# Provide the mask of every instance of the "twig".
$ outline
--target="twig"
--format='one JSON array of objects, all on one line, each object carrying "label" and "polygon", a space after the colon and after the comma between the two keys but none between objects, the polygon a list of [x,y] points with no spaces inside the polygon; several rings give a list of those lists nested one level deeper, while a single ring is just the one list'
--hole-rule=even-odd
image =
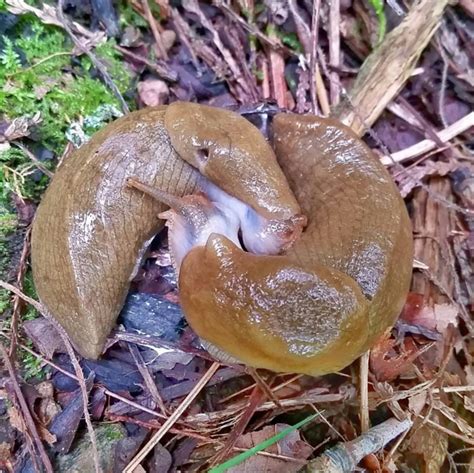
[{"label": "twig", "polygon": [[314,0],[313,5],[312,14],[311,37],[311,44],[310,67],[311,72],[310,89],[311,100],[312,104],[312,108],[313,114],[318,114],[317,98],[316,87],[316,79],[318,71],[317,50],[318,38],[319,16],[320,4],[320,0]]},{"label": "twig", "polygon": [[93,447],[94,461],[96,473],[100,473],[101,471],[100,465],[98,457],[97,444],[95,435],[88,410],[88,399],[87,390],[82,370],[78,362],[68,338],[63,328],[53,319],[48,315],[42,304],[24,294],[21,290],[10,284],[0,280],[0,286],[10,291],[33,306],[40,313],[53,323],[63,340],[74,367],[83,398],[83,406],[86,423]]},{"label": "twig", "polygon": [[189,406],[215,373],[221,364],[215,361],[206,373],[201,379],[197,385],[193,388],[180,405],[153,436],[136,456],[131,461],[124,470],[124,473],[133,473],[135,469],[147,455],[170,429]]},{"label": "twig", "polygon": [[360,357],[360,410],[361,432],[363,433],[369,430],[370,425],[369,416],[368,389],[369,358],[369,350]]},{"label": "twig", "polygon": [[288,0],[288,7],[292,15],[296,30],[298,38],[306,54],[307,58],[311,58],[311,32],[305,20],[300,11],[296,0]]},{"label": "twig", "polygon": [[315,73],[316,91],[320,106],[324,116],[329,116],[331,110],[330,108],[328,95],[326,90],[322,76],[319,67],[317,67]]},{"label": "twig", "polygon": [[339,103],[341,90],[340,78],[337,69],[340,65],[340,22],[341,24],[340,15],[340,0],[331,0],[330,2],[328,39],[329,45],[329,63],[332,68],[332,70],[329,75],[330,84],[330,91],[331,105],[335,106]]},{"label": "twig", "polygon": [[[13,298],[13,312],[11,322],[11,334],[9,355],[14,364],[15,361],[16,348],[18,341],[17,332],[21,306],[20,302],[21,298],[16,294]],[[17,286],[21,289],[23,288],[23,282],[27,266],[27,261],[30,251],[30,243],[31,227],[29,227],[25,235],[23,245],[16,282]]]},{"label": "twig", "polygon": [[[33,69],[34,68],[46,62],[55,57],[64,56],[71,56],[73,53],[70,51],[65,51],[61,52],[57,52],[50,55],[41,59],[30,66],[21,70],[17,72],[14,73],[16,74],[22,74]],[[11,73],[6,76],[11,76]]]},{"label": "twig", "polygon": [[51,179],[53,177],[54,173],[45,167],[37,157],[25,146],[21,143],[14,140],[13,144],[22,150],[40,171]]},{"label": "twig", "polygon": [[224,44],[209,18],[203,13],[197,0],[187,0],[183,5],[186,10],[197,15],[199,21],[204,28],[210,33],[212,40],[231,72],[235,81],[239,86],[243,94],[250,96],[252,99],[256,100],[254,88],[245,79],[240,68],[229,49]]},{"label": "twig", "polygon": [[474,439],[470,439],[467,437],[457,433],[440,425],[435,422],[420,415],[419,417],[425,420],[426,420],[427,425],[428,424],[434,428],[448,435],[449,436],[462,440],[464,442],[469,445],[474,445]]},{"label": "twig", "polygon": [[366,455],[379,451],[389,442],[412,426],[412,421],[408,419],[402,421],[392,418],[372,428],[354,440],[344,443],[339,443],[314,460],[310,461],[303,471],[310,473],[314,473],[323,471],[326,473],[343,473],[355,471],[357,465],[362,459]]},{"label": "twig", "polygon": [[161,58],[168,61],[168,55],[165,48],[159,31],[157,26],[156,21],[152,13],[149,5],[148,0],[142,0],[142,4],[144,11],[146,17],[152,31],[156,44],[158,52]]},{"label": "twig", "polygon": [[418,0],[412,7],[401,24],[387,34],[381,45],[370,54],[362,66],[350,94],[350,100],[342,105],[336,115],[344,123],[349,126],[358,134],[362,134],[363,130],[371,126],[380,115],[387,105],[398,93],[410,76],[422,52],[439,26],[441,18],[449,0]]},{"label": "twig", "polygon": [[[37,358],[43,363],[48,365],[67,376],[76,381],[79,379],[73,374],[51,361],[47,359],[43,356],[25,345],[18,342],[18,346],[20,347]],[[10,336],[9,338],[4,332],[0,332],[0,336],[1,336],[9,340]]]},{"label": "twig", "polygon": [[[395,163],[411,159],[425,153],[435,148],[437,145],[432,139],[426,139],[409,147],[388,156],[382,156],[381,161],[384,165],[389,166]],[[442,143],[446,143],[453,138],[474,126],[474,112],[471,112],[446,128],[438,132],[437,135],[439,139]]]},{"label": "twig", "polygon": [[64,0],[58,0],[58,4],[57,15],[62,24],[62,26],[69,35],[74,43],[82,52],[88,56],[94,66],[100,73],[106,84],[111,90],[121,104],[122,109],[125,114],[129,113],[129,108],[118,88],[111,78],[106,68],[100,60],[85,47],[69,26],[68,22],[63,12],[63,8]]},{"label": "twig", "polygon": [[0,354],[2,357],[10,378],[19,404],[29,433],[33,436],[33,440],[42,462],[47,473],[53,473],[54,471],[50,460],[42,443],[32,416],[29,410],[28,405],[22,392],[16,376],[16,372],[4,347],[0,342]]},{"label": "twig", "polygon": [[259,374],[256,369],[249,367],[248,370],[250,374],[256,383],[260,388],[266,395],[268,399],[273,401],[277,407],[281,408],[282,407],[280,403],[278,398],[270,387],[269,384],[273,384],[272,383],[275,378],[274,376],[270,378],[270,380],[268,384],[267,383]]},{"label": "twig", "polygon": [[117,45],[115,45],[114,48],[121,53],[121,54],[130,58],[145,65],[152,70],[161,78],[171,82],[176,82],[178,77],[176,72],[169,70],[167,66],[163,65],[158,62],[154,63],[150,61],[146,58],[136,54],[127,49]]},{"label": "twig", "polygon": [[256,386],[248,399],[248,405],[238,421],[233,427],[231,432],[223,448],[212,458],[207,462],[212,466],[213,466],[221,462],[229,453],[234,447],[236,442],[241,436],[255,413],[258,406],[262,403],[265,398],[265,393],[261,388]]},{"label": "twig", "polygon": [[142,356],[137,346],[133,344],[129,344],[128,346],[140,373],[144,380],[147,388],[152,398],[156,405],[158,405],[162,413],[166,416],[166,408],[164,402],[152,377],[148,368],[145,364]]},{"label": "twig", "polygon": [[15,286],[4,281],[0,280],[0,286],[18,296],[22,299],[30,304],[40,313],[49,319],[46,314],[44,308],[41,303],[31,298],[25,294]]},{"label": "twig", "polygon": [[264,43],[270,47],[276,50],[283,52],[288,50],[281,42],[278,38],[272,38],[262,33],[260,29],[249,24],[222,0],[214,0],[214,4],[224,11],[231,20],[239,24],[250,33],[260,39]]},{"label": "twig", "polygon": [[77,359],[71,344],[67,335],[63,328],[56,322],[56,328],[62,339],[74,368],[81,392],[83,401],[83,412],[92,448],[93,459],[96,473],[101,473],[102,471],[100,464],[96,437],[88,408],[88,392],[82,369]]}]

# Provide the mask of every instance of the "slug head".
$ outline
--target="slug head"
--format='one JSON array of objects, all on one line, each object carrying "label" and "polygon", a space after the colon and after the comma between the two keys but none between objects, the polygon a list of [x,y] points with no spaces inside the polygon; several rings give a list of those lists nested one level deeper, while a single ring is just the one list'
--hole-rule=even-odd
[{"label": "slug head", "polygon": [[168,106],[165,113],[165,125],[172,144],[181,158],[199,170],[201,174],[218,187],[252,208],[261,216],[270,220],[283,220],[290,219],[300,213],[300,208],[292,192],[271,148],[257,128],[245,119],[233,112],[207,106],[181,102],[177,102]]},{"label": "slug head", "polygon": [[258,256],[243,251],[223,235],[211,234],[206,245],[193,248],[185,257],[181,265],[179,281],[180,301],[189,324],[200,337],[213,346],[212,353],[223,353],[250,366],[268,369],[278,372],[296,372],[315,375],[336,371],[350,364],[364,349],[367,338],[367,301],[354,281],[346,275],[330,268],[301,266],[284,256]]}]

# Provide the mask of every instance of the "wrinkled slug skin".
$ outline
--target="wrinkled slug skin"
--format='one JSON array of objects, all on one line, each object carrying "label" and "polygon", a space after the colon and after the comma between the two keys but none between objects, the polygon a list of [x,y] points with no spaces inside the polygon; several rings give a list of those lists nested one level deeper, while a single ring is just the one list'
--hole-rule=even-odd
[{"label": "wrinkled slug skin", "polygon": [[164,226],[157,216],[166,208],[152,198],[126,186],[126,179],[132,176],[143,183],[178,196],[195,192],[202,175],[259,212],[271,218],[292,218],[300,209],[277,162],[273,151],[258,130],[245,119],[232,112],[195,104],[177,102],[165,107],[144,109],[130,114],[110,124],[93,136],[90,142],[71,155],[57,171],[37,211],[32,233],[32,267],[38,294],[47,312],[62,325],[80,353],[87,358],[97,358],[101,353],[107,336],[113,327],[149,240]]},{"label": "wrinkled slug skin", "polygon": [[165,119],[165,125],[170,135],[171,142],[182,158],[197,168],[211,181],[219,184],[220,188],[255,209],[261,216],[271,219],[287,219],[300,212],[300,208],[289,188],[286,178],[276,163],[274,151],[262,136],[259,130],[246,119],[235,113],[207,106],[183,102],[176,102],[168,106]]},{"label": "wrinkled slug skin", "polygon": [[358,283],[363,293],[370,302],[366,325],[360,329],[367,338],[364,350],[368,349],[381,334],[394,323],[404,304],[411,281],[413,254],[413,243],[411,222],[402,198],[390,175],[373,152],[357,137],[353,131],[336,120],[290,114],[279,114],[274,121],[274,147],[280,164],[303,211],[308,217],[308,226],[301,239],[287,254],[292,260],[318,263],[334,268],[348,275]]},{"label": "wrinkled slug skin", "polygon": [[137,111],[115,121],[93,136],[91,140],[72,155],[58,169],[37,211],[32,233],[32,266],[37,292],[48,313],[61,324],[80,353],[85,357],[95,359],[101,354],[106,338],[113,327],[147,243],[164,226],[157,216],[165,207],[153,199],[125,186],[127,176],[136,176],[143,182],[178,195],[195,192],[199,173],[177,155],[170,143],[169,137],[164,127],[164,109],[157,108]]},{"label": "wrinkled slug skin", "polygon": [[193,249],[184,259],[180,272],[180,299],[188,321],[199,335],[218,349],[252,366],[274,370],[318,375],[336,371],[348,365],[373,345],[376,339],[393,324],[405,301],[411,279],[413,246],[410,220],[401,196],[386,170],[369,148],[348,128],[333,120],[309,116],[278,114],[273,121],[273,144],[280,165],[308,221],[308,226],[298,241],[282,256],[257,256],[245,253],[224,237],[213,234],[206,246]]}]

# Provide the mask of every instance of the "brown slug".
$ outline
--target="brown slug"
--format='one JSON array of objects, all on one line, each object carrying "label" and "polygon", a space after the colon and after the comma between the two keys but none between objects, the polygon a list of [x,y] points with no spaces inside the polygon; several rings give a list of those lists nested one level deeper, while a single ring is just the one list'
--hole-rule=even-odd
[{"label": "brown slug", "polygon": [[60,166],[37,211],[32,234],[32,267],[38,294],[47,312],[61,324],[82,356],[97,359],[113,326],[148,243],[164,224],[157,216],[168,219],[170,247],[179,276],[180,300],[187,320],[214,355],[281,372],[299,372],[314,375],[340,370],[373,345],[375,339],[391,326],[402,308],[410,283],[412,258],[411,226],[403,201],[385,168],[365,144],[349,129],[331,119],[280,113],[273,120],[273,149],[254,126],[235,113],[200,105],[179,102],[168,106],[134,112],[104,128]]}]

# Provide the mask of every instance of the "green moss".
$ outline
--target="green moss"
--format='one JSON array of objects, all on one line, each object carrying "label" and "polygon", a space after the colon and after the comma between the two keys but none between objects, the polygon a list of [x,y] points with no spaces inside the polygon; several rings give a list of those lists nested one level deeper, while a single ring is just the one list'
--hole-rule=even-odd
[{"label": "green moss", "polygon": [[[39,140],[47,147],[59,154],[65,144],[65,132],[71,122],[76,121],[81,117],[93,113],[100,105],[109,104],[119,106],[118,100],[108,88],[97,78],[90,59],[86,56],[81,56],[78,63],[71,63],[71,42],[59,28],[42,24],[38,19],[26,14],[16,28],[16,39],[3,38],[4,47],[0,54],[0,99],[0,109],[5,111],[7,118],[12,119],[22,115],[31,116],[37,112],[41,112],[42,122],[38,127]],[[114,48],[113,39],[96,48],[95,54],[105,64],[112,79],[122,93],[126,92],[130,83],[130,74],[120,59],[120,55]],[[20,51],[25,57],[22,65]]]},{"label": "green moss", "polygon": [[47,368],[42,365],[41,359],[24,350],[20,350],[20,357],[22,364],[22,370],[23,378],[27,381],[32,378],[39,380],[45,379]]},{"label": "green moss", "polygon": [[103,434],[105,438],[109,441],[119,440],[123,438],[123,433],[122,431],[117,429],[114,423],[109,425],[103,424],[102,426],[103,430]]},{"label": "green moss", "polygon": [[[147,22],[141,15],[134,11],[129,1],[125,0],[122,0],[119,5],[119,22],[121,27],[124,28],[131,25],[137,27],[146,28],[150,27]],[[153,4],[156,2],[152,2]]]},{"label": "green moss", "polygon": [[277,29],[277,34],[280,39],[281,39],[282,43],[299,54],[303,52],[303,49],[301,44],[296,34],[297,33],[289,33],[278,30]]},{"label": "green moss", "polygon": [[[10,305],[10,293],[4,289],[0,289],[0,315],[4,313],[8,308]],[[2,329],[4,328],[3,326]]]}]

